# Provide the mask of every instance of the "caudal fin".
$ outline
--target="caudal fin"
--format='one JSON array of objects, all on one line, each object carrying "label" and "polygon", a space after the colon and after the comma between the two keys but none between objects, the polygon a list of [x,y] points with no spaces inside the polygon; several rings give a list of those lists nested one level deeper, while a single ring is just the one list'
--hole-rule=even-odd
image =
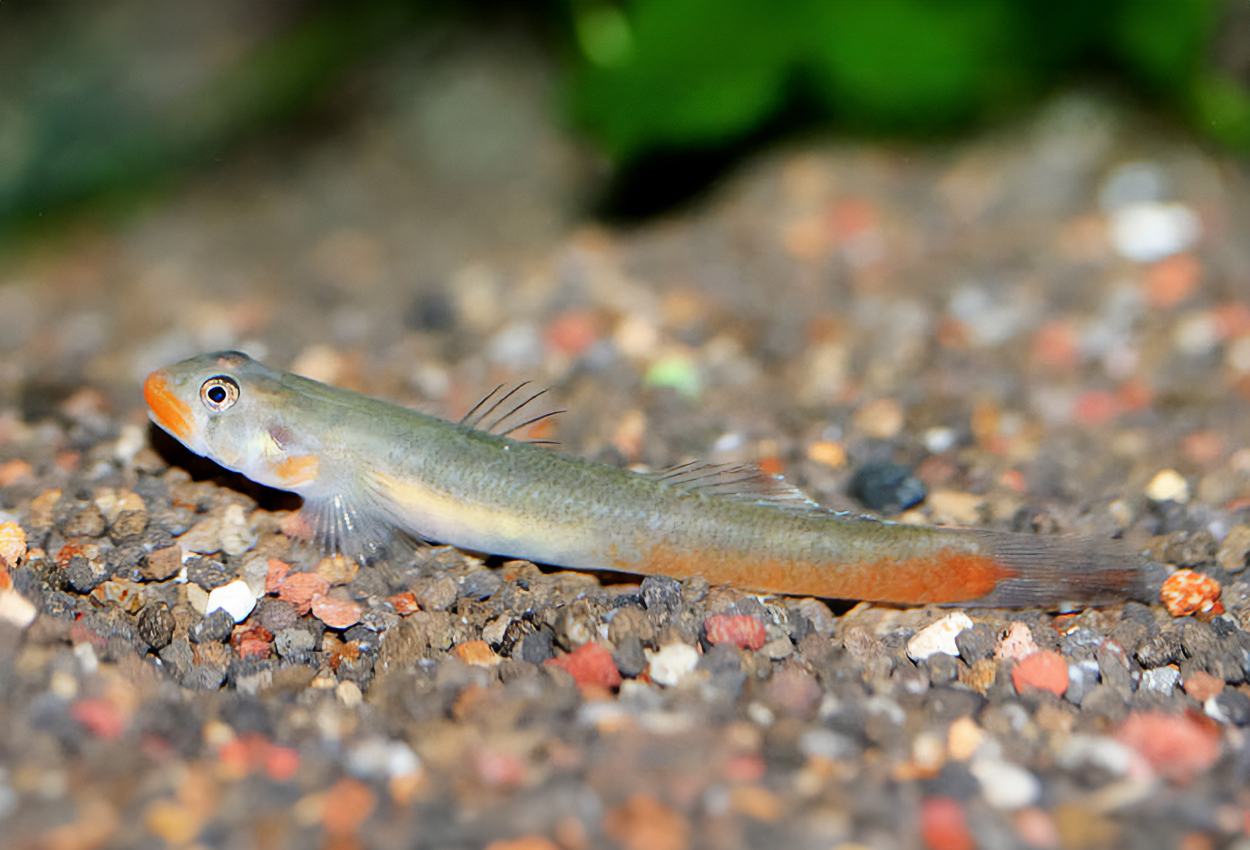
[{"label": "caudal fin", "polygon": [[1056,537],[981,531],[977,533],[986,552],[1014,574],[999,581],[994,590],[972,604],[1007,607],[1061,607],[1067,604],[1087,604],[1108,603],[1130,599],[1146,602],[1158,601],[1162,583],[1167,574],[1166,567],[1130,550],[1120,541],[1081,537]]}]

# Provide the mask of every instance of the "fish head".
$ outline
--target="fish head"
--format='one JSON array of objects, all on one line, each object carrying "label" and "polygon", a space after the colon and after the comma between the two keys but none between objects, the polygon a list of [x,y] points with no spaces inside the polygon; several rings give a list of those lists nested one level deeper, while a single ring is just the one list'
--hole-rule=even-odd
[{"label": "fish head", "polygon": [[320,471],[320,441],[307,427],[298,427],[300,394],[285,378],[287,374],[267,367],[240,352],[228,351],[200,355],[157,370],[146,378],[143,389],[152,421],[192,451],[270,487],[303,492],[318,479]]}]

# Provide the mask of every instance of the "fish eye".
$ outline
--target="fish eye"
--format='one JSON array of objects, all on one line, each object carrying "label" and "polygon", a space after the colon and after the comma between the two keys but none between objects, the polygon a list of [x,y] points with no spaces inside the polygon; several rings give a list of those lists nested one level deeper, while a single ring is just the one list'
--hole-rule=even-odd
[{"label": "fish eye", "polygon": [[200,397],[204,405],[213,411],[220,412],[230,408],[238,399],[240,390],[236,381],[228,376],[220,375],[207,379],[200,388]]}]

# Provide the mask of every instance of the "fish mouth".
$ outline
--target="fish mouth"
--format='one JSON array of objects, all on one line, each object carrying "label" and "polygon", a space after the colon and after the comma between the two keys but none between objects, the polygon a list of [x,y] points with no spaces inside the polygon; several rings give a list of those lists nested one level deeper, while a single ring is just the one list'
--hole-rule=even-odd
[{"label": "fish mouth", "polygon": [[148,376],[143,385],[144,397],[151,411],[151,417],[157,424],[186,443],[190,438],[192,430],[192,413],[189,405],[175,395],[169,386],[163,370],[157,370]]}]

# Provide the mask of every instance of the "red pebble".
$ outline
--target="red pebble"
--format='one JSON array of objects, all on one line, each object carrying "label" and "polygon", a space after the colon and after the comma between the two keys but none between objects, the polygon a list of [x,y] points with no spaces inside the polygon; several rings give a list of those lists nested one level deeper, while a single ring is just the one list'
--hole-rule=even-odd
[{"label": "red pebble", "polygon": [[759,649],[764,645],[766,638],[764,625],[758,618],[748,615],[731,615],[720,614],[710,616],[705,620],[704,625],[707,641],[713,645],[727,644],[754,651]]},{"label": "red pebble", "polygon": [[322,595],[328,592],[330,586],[326,579],[315,573],[297,573],[288,576],[279,584],[278,598],[293,604],[301,615],[309,612],[313,598],[318,595]]},{"label": "red pebble", "polygon": [[313,597],[311,604],[311,610],[314,616],[331,628],[342,629],[348,628],[359,622],[362,612],[362,608],[359,604],[352,601],[319,594]]},{"label": "red pebble", "polygon": [[1044,650],[1033,653],[1017,663],[1012,670],[1012,681],[1018,693],[1024,693],[1028,688],[1049,691],[1061,697],[1069,685],[1069,676],[1067,662],[1061,654],[1052,650]]},{"label": "red pebble", "polygon": [[283,581],[289,573],[291,568],[290,565],[278,559],[269,559],[265,585],[265,592],[269,594],[278,592]]},{"label": "red pebble", "polygon": [[98,737],[109,740],[119,737],[125,729],[125,722],[113,704],[106,699],[81,699],[73,703],[70,709],[71,716]]},{"label": "red pebble", "polygon": [[547,660],[545,664],[566,670],[573,678],[578,685],[588,685],[609,689],[620,685],[622,678],[609,652],[597,643],[592,642],[583,645],[567,655]]},{"label": "red pebble", "polygon": [[1114,393],[1100,390],[1089,390],[1082,393],[1077,397],[1074,409],[1075,418],[1079,423],[1097,426],[1108,422],[1116,417],[1121,411],[1120,401]]},{"label": "red pebble", "polygon": [[1211,577],[1186,569],[1179,569],[1164,581],[1161,591],[1161,600],[1169,612],[1174,618],[1196,614],[1208,614],[1217,615],[1224,611],[1219,599],[1222,590],[1218,581]]},{"label": "red pebble", "polygon": [[1138,752],[1160,775],[1179,783],[1188,783],[1198,774],[1212,766],[1218,757],[1220,748],[1218,734],[1210,723],[1185,715],[1174,715],[1159,711],[1131,713],[1116,734],[1116,738],[1122,743]]},{"label": "red pebble", "polygon": [[578,356],[595,343],[598,336],[597,322],[593,313],[581,310],[570,310],[557,317],[547,328],[546,338],[549,345],[572,356]]},{"label": "red pebble", "polygon": [[267,776],[274,781],[283,782],[294,778],[300,766],[300,759],[298,751],[292,748],[270,745],[265,752],[263,759],[263,768]]},{"label": "red pebble", "polygon": [[929,850],[975,850],[975,843],[968,825],[963,806],[958,800],[946,797],[931,797],[922,801],[920,809],[920,825],[922,841]]}]

